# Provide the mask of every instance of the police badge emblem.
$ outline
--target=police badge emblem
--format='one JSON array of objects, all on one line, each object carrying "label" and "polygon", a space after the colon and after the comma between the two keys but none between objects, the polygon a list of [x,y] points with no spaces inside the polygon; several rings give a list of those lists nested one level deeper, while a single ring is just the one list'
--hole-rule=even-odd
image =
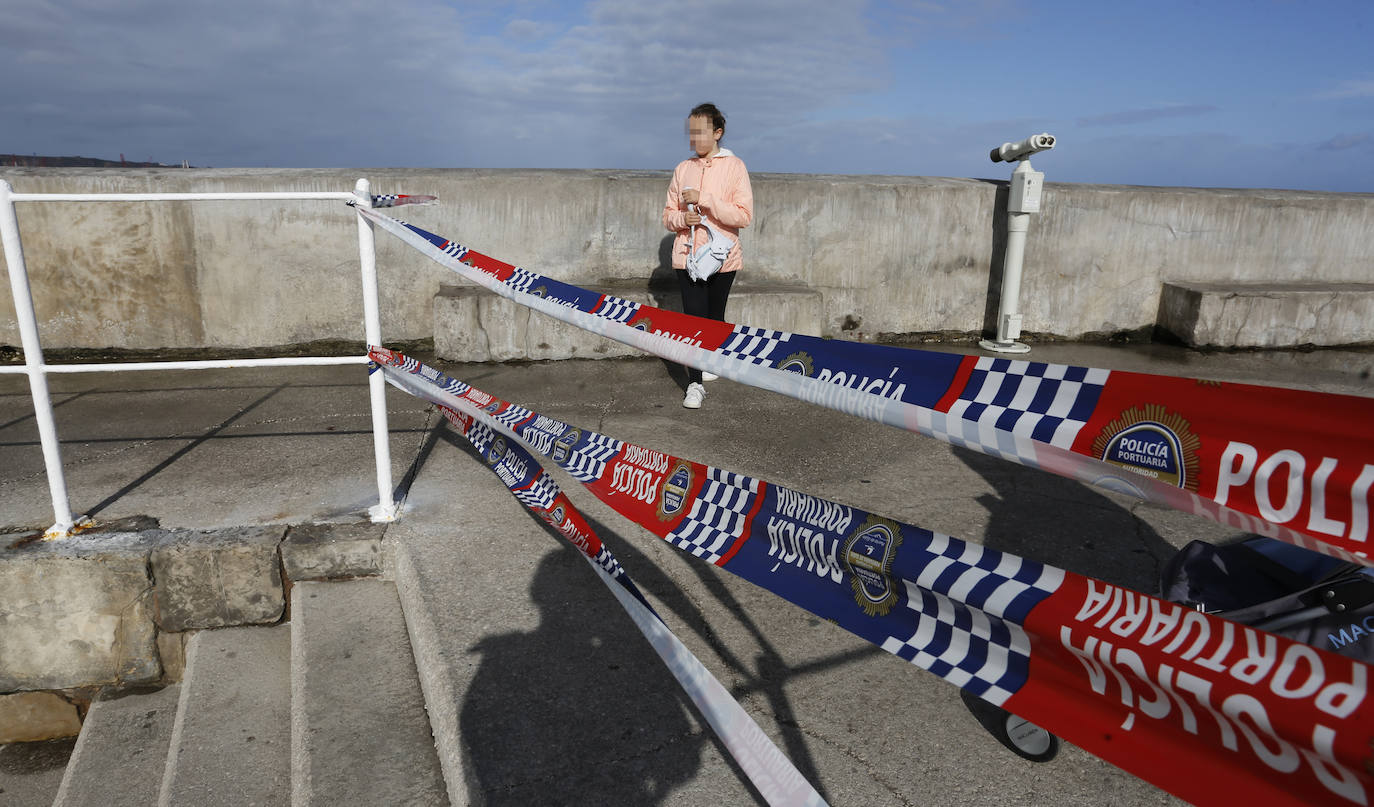
[{"label": "police badge emblem", "polygon": [[690,464],[684,460],[679,460],[662,484],[657,513],[660,520],[666,521],[676,516],[682,511],[692,484],[692,473]]},{"label": "police badge emblem", "polygon": [[786,356],[775,365],[775,369],[797,373],[804,376],[812,376],[814,371],[813,358],[803,350]]},{"label": "police badge emblem", "polygon": [[870,616],[885,616],[899,599],[899,591],[890,571],[902,541],[900,529],[896,522],[870,514],[862,525],[847,539],[843,548],[842,557],[851,574],[851,584],[857,604]]},{"label": "police badge emblem", "polygon": [[1188,421],[1157,404],[1148,404],[1141,409],[1132,406],[1105,427],[1093,443],[1093,454],[1108,463],[1179,488],[1196,491],[1198,487],[1199,462],[1197,456],[1200,440],[1192,432]]},{"label": "police badge emblem", "polygon": [[486,460],[489,465],[495,465],[500,462],[506,451],[507,447],[504,436],[497,435],[492,441],[486,453]]},{"label": "police badge emblem", "polygon": [[581,437],[581,432],[579,428],[574,427],[569,429],[557,439],[553,447],[552,459],[555,463],[562,464],[566,462],[572,449]]},{"label": "police badge emblem", "polygon": [[632,328],[648,333],[652,332],[653,326],[651,319],[647,316],[639,316],[631,325]]},{"label": "police badge emblem", "polygon": [[530,294],[537,297],[543,298],[547,296],[547,290],[545,286],[541,285],[527,292]]}]

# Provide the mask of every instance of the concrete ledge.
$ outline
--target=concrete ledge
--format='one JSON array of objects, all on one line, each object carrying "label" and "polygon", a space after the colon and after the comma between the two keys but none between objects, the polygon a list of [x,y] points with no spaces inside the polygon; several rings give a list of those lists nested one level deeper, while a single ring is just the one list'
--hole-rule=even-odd
[{"label": "concrete ledge", "polygon": [[152,540],[148,534],[126,533],[78,536],[58,542],[36,542],[0,551],[0,692],[55,689],[106,684],[122,685],[155,681],[161,674],[153,615],[153,583],[149,576],[147,559]]},{"label": "concrete ledge", "polygon": [[[491,361],[605,358],[643,355],[642,351],[556,320],[511,301],[479,286],[443,285],[434,299],[435,352],[440,358],[452,361]],[[725,318],[732,322],[798,333],[820,334],[822,326],[822,293],[806,287],[777,284],[754,285],[740,281],[732,289]],[[680,312],[680,294],[675,286],[650,286],[641,282],[598,285],[592,288],[634,302]]]},{"label": "concrete ledge", "polygon": [[198,531],[182,530],[171,533],[168,542],[152,551],[150,563],[157,585],[158,626],[163,630],[173,632],[195,629],[275,622],[281,618],[284,608],[283,587],[277,553],[286,529],[281,525]]},{"label": "concrete ledge", "polygon": [[324,524],[295,526],[291,528],[281,546],[283,568],[290,581],[338,579],[381,575],[383,570],[382,540],[387,524],[360,523],[356,524]]},{"label": "concrete ledge", "polygon": [[1374,283],[1212,283],[1171,281],[1163,283],[1157,326],[1191,347],[1288,347],[1304,345],[1332,346],[1374,343]]}]

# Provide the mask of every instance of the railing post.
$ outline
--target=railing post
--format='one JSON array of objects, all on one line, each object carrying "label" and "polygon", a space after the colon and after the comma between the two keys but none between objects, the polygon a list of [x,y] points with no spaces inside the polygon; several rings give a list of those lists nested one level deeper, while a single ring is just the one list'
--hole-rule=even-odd
[{"label": "railing post", "polygon": [[[399,514],[393,497],[385,382],[381,373],[372,373],[369,380],[379,503],[368,510],[372,522],[385,522],[394,520]],[[382,346],[373,225],[361,213],[357,213],[359,250],[363,294],[365,337],[369,346]],[[365,178],[359,178],[354,189],[358,205],[371,208],[370,182]]]},{"label": "railing post", "polygon": [[0,237],[2,241],[33,403],[53,509],[55,522],[45,533],[45,538],[56,538],[68,536],[76,522],[72,519],[62,465],[60,450],[46,377],[45,367],[14,204],[11,197],[12,188],[6,180],[0,180]]}]

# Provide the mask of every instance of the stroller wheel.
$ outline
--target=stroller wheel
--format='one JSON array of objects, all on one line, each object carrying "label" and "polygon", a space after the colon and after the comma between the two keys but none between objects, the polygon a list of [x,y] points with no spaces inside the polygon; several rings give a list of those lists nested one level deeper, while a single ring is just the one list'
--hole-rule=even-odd
[{"label": "stroller wheel", "polygon": [[1035,762],[1047,762],[1055,757],[1059,749],[1059,739],[1047,731],[1032,723],[1009,712],[1004,712],[1004,719],[998,723],[994,732],[1004,745],[1022,757]]}]

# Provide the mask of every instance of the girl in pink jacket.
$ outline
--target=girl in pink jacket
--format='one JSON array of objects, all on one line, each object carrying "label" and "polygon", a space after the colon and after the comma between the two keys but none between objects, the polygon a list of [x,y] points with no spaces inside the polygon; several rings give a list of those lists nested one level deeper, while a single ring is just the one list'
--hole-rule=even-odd
[{"label": "girl in pink jacket", "polygon": [[[684,313],[723,321],[730,288],[742,262],[738,231],[751,223],[753,215],[753,197],[747,170],[742,160],[718,144],[725,132],[725,117],[713,104],[703,103],[692,109],[687,119],[689,145],[695,156],[678,164],[673,173],[662,215],[663,226],[677,234],[672,251],[672,264],[678,277]],[[686,269],[689,252],[707,245],[712,237],[703,222],[733,242],[720,270],[704,281],[693,280]],[[686,367],[689,380],[682,406],[699,409],[705,394],[702,371]],[[689,245],[695,225],[695,243]]]}]

